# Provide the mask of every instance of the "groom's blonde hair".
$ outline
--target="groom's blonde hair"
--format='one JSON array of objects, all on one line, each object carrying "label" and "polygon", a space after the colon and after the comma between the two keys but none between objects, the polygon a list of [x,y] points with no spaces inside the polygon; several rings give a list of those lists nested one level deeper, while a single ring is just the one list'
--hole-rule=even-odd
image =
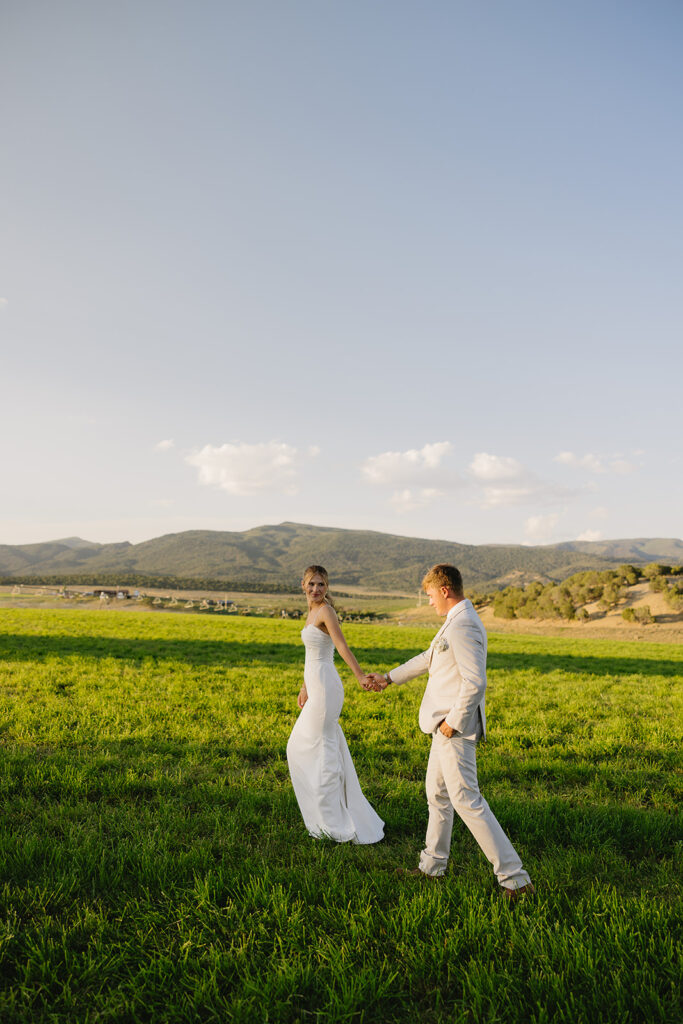
[{"label": "groom's blonde hair", "polygon": [[422,581],[422,588],[425,590],[429,587],[433,586],[438,588],[445,587],[452,589],[456,596],[460,597],[464,595],[462,576],[460,572],[455,566],[448,564],[436,564],[427,572]]}]

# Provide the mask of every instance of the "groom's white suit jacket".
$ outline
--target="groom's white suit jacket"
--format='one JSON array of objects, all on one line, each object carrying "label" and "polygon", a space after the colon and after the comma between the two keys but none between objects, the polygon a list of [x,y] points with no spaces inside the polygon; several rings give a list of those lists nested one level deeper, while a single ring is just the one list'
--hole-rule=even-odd
[{"label": "groom's white suit jacket", "polygon": [[476,740],[479,734],[485,738],[486,726],[485,707],[487,639],[485,628],[469,599],[464,599],[450,609],[445,622],[428,649],[390,672],[392,683],[401,684],[428,671],[429,676],[419,713],[419,726],[424,733],[433,733],[443,719],[464,738]]}]

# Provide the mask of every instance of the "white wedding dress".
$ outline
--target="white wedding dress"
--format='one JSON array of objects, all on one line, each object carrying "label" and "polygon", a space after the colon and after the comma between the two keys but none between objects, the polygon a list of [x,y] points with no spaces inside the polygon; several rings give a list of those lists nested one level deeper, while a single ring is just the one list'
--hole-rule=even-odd
[{"label": "white wedding dress", "polygon": [[290,773],[296,797],[307,829],[314,838],[328,837],[338,842],[375,843],[382,839],[384,823],[363,795],[345,738],[338,721],[344,699],[343,685],[334,663],[334,644],[330,636],[315,625],[306,625],[301,634],[306,651],[304,677],[308,698],[294,726],[287,745],[287,755]]}]

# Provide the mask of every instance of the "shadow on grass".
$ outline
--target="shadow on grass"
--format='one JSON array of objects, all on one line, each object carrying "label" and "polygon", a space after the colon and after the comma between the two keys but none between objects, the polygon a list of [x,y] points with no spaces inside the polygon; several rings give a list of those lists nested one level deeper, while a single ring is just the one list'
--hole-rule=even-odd
[{"label": "shadow on grass", "polygon": [[603,676],[606,674],[615,675],[680,676],[683,671],[683,661],[662,658],[636,657],[632,658],[607,654],[603,657],[590,655],[562,654],[548,654],[532,652],[502,652],[490,651],[488,655],[488,670],[521,671],[528,669],[542,673],[550,673],[559,671]]},{"label": "shadow on grass", "polygon": [[[55,656],[64,657],[112,658],[139,663],[146,660],[171,661],[195,665],[219,664],[237,666],[260,664],[301,667],[304,659],[303,643],[260,643],[227,639],[223,641],[110,637],[98,635],[67,636],[12,634],[1,634],[0,639],[0,659],[9,662],[36,660]],[[414,648],[407,649],[378,647],[362,648],[356,645],[355,650],[366,659],[374,658],[376,662],[389,660],[395,664],[413,657],[416,652]]]},{"label": "shadow on grass", "polygon": [[[2,761],[6,781],[4,795],[10,832],[15,799],[21,804],[21,822],[31,823],[28,806],[33,800],[42,812],[68,805],[70,821],[77,819],[76,804],[96,804],[102,814],[121,812],[134,816],[145,807],[144,833],[154,831],[154,816],[162,833],[170,827],[180,841],[184,829],[198,838],[206,826],[206,838],[233,833],[230,845],[258,843],[260,832],[277,846],[301,823],[282,748],[273,746],[197,744],[126,740],[100,742],[96,749],[5,752]],[[523,779],[511,794],[495,791],[496,772],[483,783],[484,793],[504,830],[527,849],[540,850],[560,847],[585,852],[605,848],[630,858],[671,857],[683,839],[683,823],[678,815],[658,807],[633,807],[613,793],[600,802],[584,791],[540,797],[525,795]],[[361,782],[368,798],[387,823],[387,839],[422,839],[428,813],[422,776],[410,779],[361,770]],[[550,773],[548,789],[562,785],[562,779]],[[455,816],[454,837],[468,829]],[[55,771],[46,774],[40,765],[52,760]],[[61,771],[68,764],[70,774]]]},{"label": "shadow on grass", "polygon": [[[0,659],[7,661],[27,661],[55,656],[66,657],[112,658],[135,662],[147,660],[173,661],[194,665],[222,664],[228,666],[255,665],[261,664],[300,667],[303,660],[303,645],[296,643],[257,643],[252,641],[125,638],[121,637],[2,634],[0,638]],[[670,659],[537,653],[533,652],[494,652],[489,652],[488,663],[489,670],[514,672],[527,669],[542,673],[561,671],[594,675],[612,675],[679,676],[683,670],[683,662]],[[392,667],[413,657],[420,651],[413,647],[409,648],[354,644],[352,648],[363,665]]]}]

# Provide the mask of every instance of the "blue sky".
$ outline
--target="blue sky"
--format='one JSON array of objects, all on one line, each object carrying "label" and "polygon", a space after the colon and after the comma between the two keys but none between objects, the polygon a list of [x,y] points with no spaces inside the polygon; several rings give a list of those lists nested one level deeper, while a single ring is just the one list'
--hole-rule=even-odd
[{"label": "blue sky", "polygon": [[22,543],[78,534],[97,541],[140,540],[189,528],[236,530],[287,520],[477,543],[683,535],[680,418],[683,203],[683,144],[681,132],[683,9],[678,2],[433,2],[285,0],[97,2],[6,0],[0,15],[0,99],[5,149],[0,175],[0,326],[4,414],[0,543]]}]

